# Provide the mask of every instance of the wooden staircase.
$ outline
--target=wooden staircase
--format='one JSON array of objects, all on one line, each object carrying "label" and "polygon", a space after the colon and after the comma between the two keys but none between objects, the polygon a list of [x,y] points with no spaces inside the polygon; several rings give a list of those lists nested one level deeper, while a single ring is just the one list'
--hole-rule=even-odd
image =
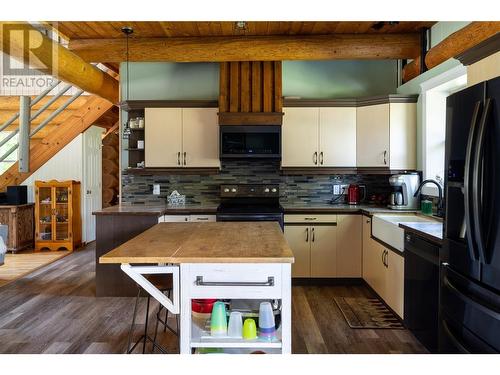
[{"label": "wooden staircase", "polygon": [[110,127],[117,122],[118,115],[118,111],[112,103],[95,95],[81,96],[78,99],[80,104],[78,109],[76,105],[67,108],[54,118],[46,128],[43,133],[39,132],[38,137],[30,139],[29,166],[29,172],[24,173],[19,171],[19,161],[12,164],[0,177],[0,191],[5,190],[7,186],[20,184],[24,181],[69,143],[77,136],[93,125],[100,125],[104,127]]}]

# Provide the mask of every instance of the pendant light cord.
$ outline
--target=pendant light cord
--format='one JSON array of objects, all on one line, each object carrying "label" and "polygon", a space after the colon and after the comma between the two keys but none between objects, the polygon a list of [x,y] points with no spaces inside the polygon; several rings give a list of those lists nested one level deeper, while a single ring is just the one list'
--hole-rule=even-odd
[{"label": "pendant light cord", "polygon": [[127,72],[127,102],[129,99],[129,90],[130,86],[129,71],[129,35],[127,32],[126,37],[126,52],[127,68],[126,66]]}]

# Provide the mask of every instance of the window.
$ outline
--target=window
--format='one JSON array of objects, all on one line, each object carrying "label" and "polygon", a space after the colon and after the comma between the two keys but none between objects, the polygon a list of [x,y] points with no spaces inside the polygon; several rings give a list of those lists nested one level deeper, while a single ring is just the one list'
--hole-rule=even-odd
[{"label": "window", "polygon": [[[431,79],[421,84],[423,113],[422,124],[422,157],[423,179],[435,179],[442,185],[444,184],[445,170],[445,144],[446,122],[446,98],[453,93],[458,91],[466,87],[467,78],[465,67],[459,65],[458,67]],[[432,185],[428,185],[423,188],[423,193],[427,195],[437,196],[437,187]]]}]

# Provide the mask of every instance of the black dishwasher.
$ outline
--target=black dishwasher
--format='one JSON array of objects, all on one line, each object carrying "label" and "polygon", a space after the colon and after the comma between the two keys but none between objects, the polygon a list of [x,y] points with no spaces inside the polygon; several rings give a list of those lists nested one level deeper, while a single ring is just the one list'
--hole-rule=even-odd
[{"label": "black dishwasher", "polygon": [[439,295],[439,246],[415,234],[405,231],[405,236],[404,255],[405,259],[404,286],[404,324],[426,348],[432,353],[437,353],[438,349],[438,317]]}]

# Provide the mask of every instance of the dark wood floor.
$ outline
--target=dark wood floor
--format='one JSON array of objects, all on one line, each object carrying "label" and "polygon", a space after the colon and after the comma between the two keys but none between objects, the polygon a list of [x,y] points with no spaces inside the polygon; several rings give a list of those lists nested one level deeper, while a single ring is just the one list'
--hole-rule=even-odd
[{"label": "dark wood floor", "polygon": [[[91,243],[85,248],[70,255],[0,289],[0,353],[124,353],[128,332],[135,298],[95,298],[94,247]],[[425,353],[424,349],[409,331],[403,330],[392,330],[350,329],[333,300],[333,296],[370,296],[370,291],[364,286],[293,286],[292,339],[294,353]],[[159,342],[171,352],[178,352],[177,338],[168,331],[159,335]],[[143,300],[137,320],[144,323],[145,308]],[[137,324],[137,336],[144,326]]]}]

